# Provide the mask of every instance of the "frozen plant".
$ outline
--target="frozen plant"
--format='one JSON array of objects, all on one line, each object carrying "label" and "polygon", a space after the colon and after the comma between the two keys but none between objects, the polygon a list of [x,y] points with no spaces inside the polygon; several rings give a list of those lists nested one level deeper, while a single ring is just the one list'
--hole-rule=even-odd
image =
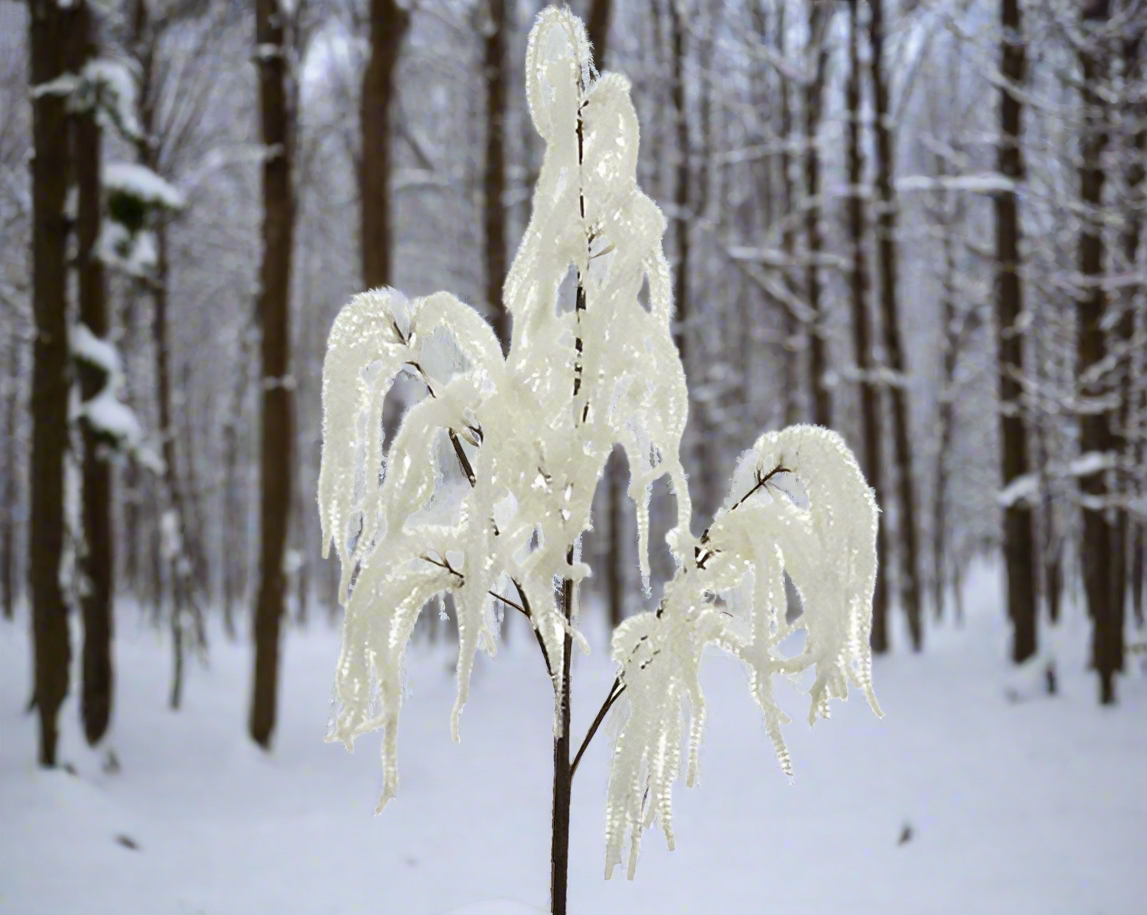
[{"label": "frozen plant", "polygon": [[[453,595],[459,639],[457,698],[450,725],[457,740],[475,652],[496,650],[497,602],[529,618],[552,680],[555,703],[553,911],[564,912],[570,784],[585,748],[611,710],[618,719],[606,815],[607,877],[627,850],[631,878],[642,831],[658,823],[672,846],[671,797],[686,734],[688,781],[694,781],[706,710],[698,672],[704,647],[713,645],[742,660],[783,770],[790,770],[781,732],[785,717],[772,700],[772,676],[812,673],[810,720],[828,713],[829,699],[846,697],[849,681],[861,688],[874,709],[868,640],[876,566],[877,507],[853,456],[837,433],[806,425],[764,435],[741,458],[724,505],[701,538],[690,534],[691,507],[679,450],[689,404],[683,368],[670,334],[671,286],[661,243],[665,218],[636,185],[638,122],[624,77],[594,72],[584,27],[567,9],[541,12],[529,38],[526,89],[533,123],[546,144],[529,225],[503,289],[514,327],[508,357],[482,316],[446,292],[411,300],[389,288],[358,294],[339,314],[331,332],[323,379],[324,442],[318,494],[325,554],[333,543],[342,563],[340,597],[346,612],[330,736],[350,748],[361,733],[383,729],[384,786],[379,811],[398,791],[396,731],[403,697],[403,656],[421,609],[447,591]],[[641,574],[648,595],[649,498],[653,481],[666,476],[677,502],[677,525],[667,537],[677,568],[657,608],[627,619],[612,637],[618,679],[573,759],[569,737],[570,658],[574,642],[589,650],[578,628],[577,585],[590,571],[579,559],[579,538],[590,526],[593,493],[614,444],[624,447],[632,473],[628,491],[636,507]],[[417,377],[425,388],[384,450],[382,411],[387,390],[402,371]],[[785,574],[802,594],[803,613],[785,620]],[[559,308],[559,285],[572,266],[577,283],[573,310]],[[800,650],[785,654],[796,630],[805,631]]]}]

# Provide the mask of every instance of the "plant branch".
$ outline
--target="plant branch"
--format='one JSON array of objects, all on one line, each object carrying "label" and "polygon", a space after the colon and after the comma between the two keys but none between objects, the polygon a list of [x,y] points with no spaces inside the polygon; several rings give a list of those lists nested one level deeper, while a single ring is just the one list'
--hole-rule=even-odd
[{"label": "plant branch", "polygon": [[603,703],[580,746],[570,767],[570,779],[575,774],[577,767],[589,744],[597,732],[613,705],[626,689],[619,676],[615,679],[609,695]]}]

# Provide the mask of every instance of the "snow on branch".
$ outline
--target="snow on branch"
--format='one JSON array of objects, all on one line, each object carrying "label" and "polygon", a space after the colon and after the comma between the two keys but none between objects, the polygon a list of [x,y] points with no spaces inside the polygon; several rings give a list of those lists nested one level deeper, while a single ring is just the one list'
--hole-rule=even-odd
[{"label": "snow on branch", "polygon": [[[695,784],[706,709],[698,671],[705,646],[714,644],[740,660],[749,672],[750,690],[765,716],[765,724],[783,771],[793,773],[780,728],[789,721],[773,700],[772,675],[792,677],[813,668],[809,722],[829,715],[829,700],[847,697],[849,681],[861,689],[875,712],[880,713],[872,688],[869,636],[876,569],[877,505],[851,452],[837,433],[815,426],[796,426],[763,436],[741,457],[723,508],[695,548],[695,562],[680,567],[657,610],[636,615],[620,625],[613,638],[612,654],[628,697],[614,751],[607,802],[607,879],[622,860],[622,847],[628,844],[628,877],[633,878],[642,831],[659,822],[672,849],[671,788],[680,771],[683,725],[688,723],[688,785]],[[801,595],[803,611],[795,621],[786,623],[786,573]],[[802,651],[785,656],[784,642],[797,630],[806,631]],[[794,498],[782,481],[791,476],[803,487],[803,498]]]},{"label": "snow on branch", "polygon": [[[382,728],[385,782],[379,810],[397,793],[397,731],[405,650],[422,607],[445,591],[453,594],[459,638],[458,688],[450,726],[456,740],[476,650],[496,650],[495,598],[523,613],[534,628],[552,679],[555,734],[560,733],[566,636],[587,648],[578,626],[576,598],[564,607],[554,582],[582,580],[589,572],[576,547],[589,526],[595,488],[614,445],[624,447],[631,470],[629,493],[636,505],[640,571],[648,594],[651,484],[666,476],[677,499],[677,524],[666,537],[678,569],[658,608],[624,622],[612,640],[619,678],[590,735],[613,706],[621,717],[607,808],[607,872],[621,860],[621,843],[629,839],[631,875],[641,832],[657,820],[671,840],[670,787],[680,768],[681,740],[688,722],[691,780],[705,717],[698,670],[704,647],[714,644],[743,662],[783,767],[790,768],[780,733],[783,716],[772,701],[771,676],[813,671],[810,717],[827,716],[829,700],[846,696],[849,681],[863,690],[874,708],[868,640],[876,565],[877,507],[854,458],[837,434],[807,425],[764,435],[741,460],[724,507],[701,539],[690,534],[691,505],[679,451],[689,406],[684,371],[671,334],[672,298],[669,268],[661,246],[666,218],[636,184],[639,130],[628,81],[614,74],[595,75],[583,24],[565,8],[542,11],[529,35],[526,83],[531,118],[545,145],[530,221],[502,291],[514,324],[508,357],[479,313],[445,292],[411,300],[391,288],[357,294],[333,323],[323,370],[323,449],[318,488],[324,555],[333,543],[342,563],[340,598],[346,611],[329,738],[351,748],[358,735]],[[417,378],[424,389],[385,448],[382,417],[387,394],[400,372]],[[804,613],[790,625],[783,616],[786,573],[803,595]],[[572,268],[578,282],[575,308],[560,308],[558,288]],[[806,634],[801,650],[786,655],[782,642],[797,629]]]}]

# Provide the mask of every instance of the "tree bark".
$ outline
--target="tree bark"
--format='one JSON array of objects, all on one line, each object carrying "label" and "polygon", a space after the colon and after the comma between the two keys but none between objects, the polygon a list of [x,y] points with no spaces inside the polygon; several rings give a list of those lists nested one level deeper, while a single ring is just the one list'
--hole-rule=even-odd
[{"label": "tree bark", "polygon": [[[780,164],[783,216],[784,224],[781,241],[786,263],[782,278],[786,290],[795,296],[796,286],[792,264],[795,258],[796,236],[794,224],[796,197],[793,178],[791,145],[793,141],[792,91],[789,80],[782,75],[780,79],[780,137],[781,141]],[[790,306],[784,309],[784,376],[785,384],[783,414],[785,427],[800,421],[801,412],[799,391],[800,387],[799,324]],[[779,55],[783,58],[786,54],[787,31],[785,19],[785,4],[778,4],[776,29]]]},{"label": "tree bark", "polygon": [[814,63],[814,73],[804,90],[804,168],[806,198],[804,202],[804,215],[807,259],[805,275],[807,303],[813,314],[812,323],[809,329],[809,365],[813,423],[828,427],[832,422],[832,396],[826,379],[827,361],[824,316],[821,311],[821,283],[819,261],[823,246],[820,222],[821,211],[820,160],[817,138],[822,114],[823,95],[828,59],[828,49],[824,37],[828,14],[825,3],[813,2],[809,4],[809,52]]},{"label": "tree bark", "polygon": [[[850,291],[853,338],[857,367],[860,375],[859,388],[865,478],[873,489],[878,504],[883,504],[881,448],[883,441],[869,330],[869,281],[864,244],[867,222],[861,186],[864,179],[864,165],[860,131],[861,101],[861,64],[859,50],[859,1],[853,0],[849,5],[849,29],[848,46],[849,68],[846,90],[848,117],[847,169],[850,192],[847,205],[848,229],[851,251]],[[887,618],[888,606],[886,579],[886,527],[880,522],[877,538],[878,574],[873,601],[873,616],[870,642],[874,653],[885,653],[889,647]]]},{"label": "tree bark", "polygon": [[[1127,504],[1134,495],[1133,467],[1142,465],[1142,460],[1137,460],[1137,445],[1132,428],[1134,414],[1133,403],[1135,396],[1135,326],[1136,304],[1144,296],[1144,283],[1129,286],[1124,295],[1121,315],[1116,329],[1121,367],[1120,395],[1116,437],[1121,464],[1117,478],[1117,489],[1125,503],[1118,508],[1113,551],[1116,567],[1113,573],[1119,624],[1125,619],[1127,590],[1130,586],[1134,598],[1135,549],[1137,541],[1135,516]],[[1147,101],[1141,94],[1127,106],[1126,116],[1139,126],[1129,139],[1130,164],[1126,175],[1127,201],[1122,238],[1124,266],[1131,271],[1135,270],[1142,231],[1143,215],[1147,200],[1144,190],[1147,168]],[[1122,41],[1123,83],[1125,90],[1142,83],[1143,73],[1142,47],[1144,34],[1140,32]],[[1139,603],[1132,602],[1137,624],[1143,625],[1141,597]]]},{"label": "tree bark", "polygon": [[677,154],[674,191],[674,218],[677,246],[677,261],[674,266],[673,289],[675,308],[674,340],[687,375],[689,371],[690,340],[689,333],[690,308],[689,293],[690,239],[689,234],[690,180],[690,132],[685,91],[685,72],[686,38],[685,25],[677,3],[671,2],[669,6],[671,26],[672,60],[672,101]]},{"label": "tree bark", "polygon": [[507,85],[506,46],[508,29],[506,0],[486,0],[485,11],[489,18],[483,25],[485,29],[484,50],[484,71],[486,88],[487,118],[484,187],[485,202],[483,216],[487,312],[503,350],[508,352],[510,340],[510,316],[502,301],[502,288],[506,275],[508,259],[506,233],[506,164],[505,141]]},{"label": "tree bark", "polygon": [[890,117],[889,91],[884,66],[884,35],[883,0],[870,0],[870,20],[869,25],[876,147],[876,185],[879,201],[877,216],[878,267],[880,278],[880,303],[884,350],[888,366],[898,380],[891,387],[892,423],[899,507],[898,530],[900,545],[900,587],[913,650],[921,651],[923,640],[917,525],[918,518],[911,439],[911,414],[908,390],[908,368],[902,345],[898,296],[897,204],[893,182],[895,163]]},{"label": "tree bark", "polygon": [[605,67],[608,45],[608,39],[612,8],[612,0],[592,0],[586,25],[593,58],[598,69],[603,71]]},{"label": "tree bark", "polygon": [[291,495],[293,431],[292,414],[292,380],[289,374],[290,318],[290,290],[295,212],[292,171],[293,143],[293,114],[289,108],[286,26],[277,0],[256,0],[256,47],[262,49],[258,56],[259,96],[262,141],[265,148],[262,177],[263,217],[258,315],[261,326],[262,414],[260,520],[260,577],[254,619],[255,654],[252,703],[249,724],[251,736],[262,748],[269,748],[276,717],[280,631],[285,599],[284,552],[288,532]]},{"label": "tree bark", "polygon": [[[1092,46],[1080,50],[1083,133],[1080,161],[1080,187],[1083,210],[1078,253],[1080,273],[1086,280],[1094,280],[1078,292],[1078,370],[1083,396],[1099,399],[1107,393],[1107,380],[1100,367],[1108,355],[1104,321],[1106,293],[1099,281],[1104,269],[1104,251],[1102,206],[1105,174],[1101,160],[1108,141],[1106,104],[1097,90],[1106,75],[1102,48]],[[1106,504],[1108,496],[1106,473],[1100,470],[1081,477],[1083,528],[1081,547],[1085,594],[1093,626],[1092,663],[1098,675],[1100,703],[1111,704],[1115,701],[1115,674],[1123,666],[1122,622],[1116,597],[1114,575],[1120,565],[1114,561],[1114,539]],[[1083,453],[1113,454],[1116,442],[1112,433],[1110,412],[1095,405],[1080,416],[1080,448]]]},{"label": "tree bark", "polygon": [[[80,711],[87,743],[94,746],[107,731],[111,713],[114,683],[111,656],[115,565],[112,517],[112,474],[105,450],[116,447],[101,431],[87,422],[83,423],[82,505],[84,548],[79,566],[86,582],[79,599],[83,626]],[[101,229],[101,129],[93,106],[72,114],[73,167],[77,190],[77,245],[76,266],[80,321],[95,337],[106,340],[109,330],[104,267],[96,249]],[[85,4],[77,10],[70,50],[70,71],[80,73],[87,62],[98,56],[90,7]],[[103,368],[78,359],[76,369],[83,401],[93,399],[112,380]]]},{"label": "tree bark", "polygon": [[[71,378],[67,318],[67,244],[69,225],[65,210],[69,170],[67,94],[33,91],[32,230],[33,296],[35,328],[32,400],[32,447],[30,463],[30,553],[34,658],[34,699],[39,717],[39,763],[54,768],[57,758],[57,716],[68,690],[71,652],[66,603],[60,580],[60,560],[64,550],[64,463],[68,442],[68,403]],[[52,0],[29,0],[31,87],[43,86],[66,73],[68,37],[82,2],[66,9]]]},{"label": "tree bark", "polygon": [[396,97],[395,73],[404,36],[409,26],[410,14],[395,0],[370,0],[370,58],[363,76],[361,99],[362,148],[360,163],[362,277],[365,288],[385,286],[392,282],[392,249],[394,242],[389,186],[392,163],[390,120]]},{"label": "tree bark", "polygon": [[8,370],[4,379],[4,400],[5,416],[3,434],[3,472],[4,486],[2,503],[4,507],[3,526],[0,530],[0,585],[3,589],[3,617],[7,620],[14,619],[18,577],[16,567],[17,512],[19,500],[19,486],[17,478],[17,431],[20,408],[19,401],[20,356],[23,342],[14,330],[9,337],[8,360]]},{"label": "tree bark", "polygon": [[[625,618],[625,560],[624,517],[625,481],[623,471],[624,455],[616,450],[604,469],[607,485],[606,497],[608,518],[608,555],[605,559],[606,567],[606,593],[608,617],[612,628],[616,628]],[[607,58],[609,28],[612,9],[612,0],[592,0],[587,23],[587,31],[595,63],[599,70],[604,70]]]},{"label": "tree bark", "polygon": [[[1020,384],[1023,373],[1022,341],[1017,323],[1024,309],[1020,256],[1021,227],[1017,189],[1026,177],[1022,146],[1022,104],[1016,91],[1024,84],[1026,67],[1019,0],[1001,0],[1001,57],[1000,70],[1006,83],[1001,87],[998,171],[1014,185],[994,194],[996,258],[995,301],[999,380],[1002,480],[1005,488],[1030,470]],[[1003,540],[1007,578],[1007,611],[1013,627],[1012,660],[1020,664],[1036,652],[1035,549],[1030,506],[1020,499],[1005,507]]]}]

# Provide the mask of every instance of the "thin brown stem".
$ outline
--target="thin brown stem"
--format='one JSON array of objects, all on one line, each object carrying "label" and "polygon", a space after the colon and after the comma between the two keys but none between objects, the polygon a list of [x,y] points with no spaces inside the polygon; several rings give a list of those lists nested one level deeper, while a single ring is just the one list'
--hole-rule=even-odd
[{"label": "thin brown stem", "polygon": [[576,771],[577,767],[589,744],[597,732],[613,705],[626,689],[619,676],[614,682],[608,697],[603,703],[580,746],[570,767],[570,775],[571,781]]}]

